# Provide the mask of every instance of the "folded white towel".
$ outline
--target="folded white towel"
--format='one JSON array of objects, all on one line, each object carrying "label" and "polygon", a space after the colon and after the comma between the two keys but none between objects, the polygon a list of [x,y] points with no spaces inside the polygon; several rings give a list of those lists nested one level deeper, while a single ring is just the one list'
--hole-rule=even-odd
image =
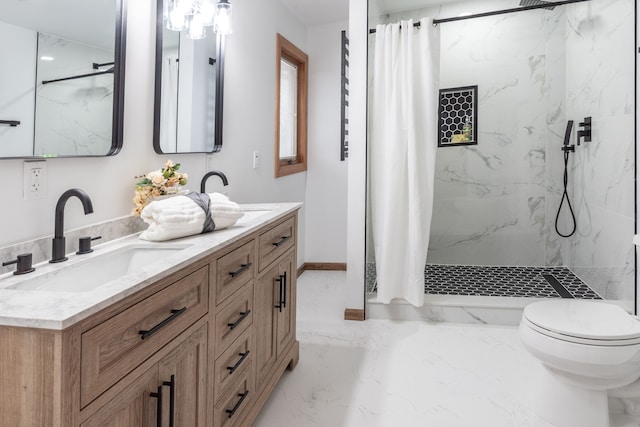
[{"label": "folded white towel", "polygon": [[[148,229],[142,232],[140,239],[151,241],[164,241],[201,233],[206,216],[204,210],[190,198],[185,196],[176,196],[166,199],[153,201],[142,209],[141,218],[149,225]],[[243,215],[238,204],[229,200],[227,196],[220,193],[210,193],[210,210],[215,226],[215,230],[226,228],[236,223]]]}]

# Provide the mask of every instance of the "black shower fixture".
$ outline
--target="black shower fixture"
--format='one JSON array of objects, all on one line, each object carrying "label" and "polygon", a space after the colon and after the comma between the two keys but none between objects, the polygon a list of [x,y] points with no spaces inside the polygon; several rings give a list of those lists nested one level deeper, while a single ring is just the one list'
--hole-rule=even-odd
[{"label": "black shower fixture", "polygon": [[[537,6],[546,4],[549,1],[537,0],[521,0],[519,4],[521,6]],[[542,8],[549,10],[553,10],[556,6],[550,6]]]},{"label": "black shower fixture", "polygon": [[575,145],[569,145],[570,142],[573,125],[573,120],[568,120],[566,128],[565,133],[563,144],[562,151],[566,153],[570,151],[573,152],[575,151]]},{"label": "black shower fixture", "polygon": [[[575,145],[570,145],[573,124],[573,120],[568,120],[567,124],[562,148],[564,160],[563,187],[564,187],[561,200],[560,202],[555,220],[555,229],[558,235],[565,238],[571,237],[576,232],[577,224],[575,214],[569,198],[568,189],[568,180],[569,182],[568,170],[569,152],[575,152]],[[559,228],[559,224],[562,207],[565,202],[565,200],[570,213],[572,222],[572,227],[570,232],[566,233],[561,232]]]},{"label": "black shower fixture", "polygon": [[591,142],[592,138],[592,117],[585,117],[583,122],[579,122],[579,127],[583,129],[578,130],[577,137],[577,145],[580,145],[581,138],[584,138],[584,142]]}]

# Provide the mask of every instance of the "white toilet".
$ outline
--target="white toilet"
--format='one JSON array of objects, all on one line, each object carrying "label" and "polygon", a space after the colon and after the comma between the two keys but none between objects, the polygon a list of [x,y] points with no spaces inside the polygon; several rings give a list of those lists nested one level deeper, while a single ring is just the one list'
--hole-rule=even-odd
[{"label": "white toilet", "polygon": [[555,299],[533,303],[525,307],[520,325],[520,336],[527,350],[544,364],[545,369],[536,393],[536,411],[540,417],[559,427],[607,427],[611,425],[609,419],[608,392],[615,396],[619,388],[625,391],[621,393],[628,401],[635,399],[640,403],[640,389],[634,385],[626,387],[640,378],[640,321],[618,306],[602,302],[570,299]]}]

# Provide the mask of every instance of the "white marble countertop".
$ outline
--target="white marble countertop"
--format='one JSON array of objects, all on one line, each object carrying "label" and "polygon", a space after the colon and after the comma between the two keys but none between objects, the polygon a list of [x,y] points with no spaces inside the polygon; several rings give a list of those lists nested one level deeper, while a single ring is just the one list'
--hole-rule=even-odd
[{"label": "white marble countertop", "polygon": [[35,265],[37,271],[25,275],[17,276],[10,273],[0,276],[0,325],[62,330],[161,279],[171,274],[186,263],[194,262],[211,254],[226,245],[241,239],[262,226],[271,223],[301,207],[302,203],[240,205],[247,214],[231,227],[209,233],[164,242],[171,245],[185,245],[184,249],[174,252],[158,261],[141,267],[134,272],[125,275],[89,291],[79,292],[15,289],[9,289],[24,281],[50,273],[55,270],[80,265],[83,261],[132,244],[141,245],[162,245],[163,242],[146,242],[138,238],[139,233],[125,237],[94,247],[94,252],[84,255],[68,254],[69,259],[63,263],[51,264],[46,262]]}]

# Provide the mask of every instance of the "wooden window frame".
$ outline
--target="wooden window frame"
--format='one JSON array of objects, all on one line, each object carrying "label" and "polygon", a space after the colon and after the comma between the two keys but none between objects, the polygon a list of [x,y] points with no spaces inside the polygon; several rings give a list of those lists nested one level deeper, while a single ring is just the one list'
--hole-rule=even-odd
[{"label": "wooden window frame", "polygon": [[[308,56],[300,49],[281,35],[277,33],[276,44],[276,98],[275,121],[275,177],[277,178],[301,172],[306,171],[307,167],[307,131],[308,109]],[[280,159],[280,95],[281,61],[284,59],[297,66],[297,143],[296,158],[291,160]]]}]

